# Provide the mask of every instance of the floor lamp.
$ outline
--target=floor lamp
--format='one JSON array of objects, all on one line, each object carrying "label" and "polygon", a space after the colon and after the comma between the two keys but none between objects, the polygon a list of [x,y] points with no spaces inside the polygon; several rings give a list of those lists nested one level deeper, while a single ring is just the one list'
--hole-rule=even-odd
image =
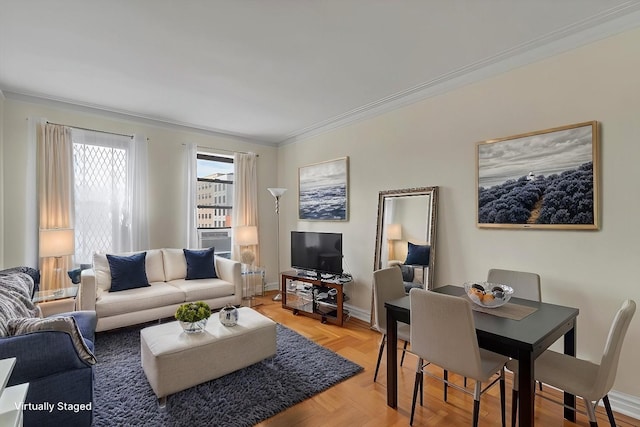
[{"label": "floor lamp", "polygon": [[[280,262],[279,243],[279,203],[280,197],[288,190],[284,188],[268,188],[267,190],[272,194],[275,199],[275,210],[277,217],[277,238],[276,242],[277,254],[278,288],[280,288],[279,277]],[[273,301],[279,301],[282,299],[282,295],[279,291],[278,294],[274,296]]]}]

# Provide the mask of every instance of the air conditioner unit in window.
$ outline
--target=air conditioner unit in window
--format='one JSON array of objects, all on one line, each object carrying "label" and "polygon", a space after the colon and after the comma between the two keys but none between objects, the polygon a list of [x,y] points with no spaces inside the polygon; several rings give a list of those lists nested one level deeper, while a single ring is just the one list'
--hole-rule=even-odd
[{"label": "air conditioner unit in window", "polygon": [[198,230],[198,242],[200,248],[206,248],[215,247],[215,254],[229,259],[231,255],[231,229],[220,229],[218,230]]}]

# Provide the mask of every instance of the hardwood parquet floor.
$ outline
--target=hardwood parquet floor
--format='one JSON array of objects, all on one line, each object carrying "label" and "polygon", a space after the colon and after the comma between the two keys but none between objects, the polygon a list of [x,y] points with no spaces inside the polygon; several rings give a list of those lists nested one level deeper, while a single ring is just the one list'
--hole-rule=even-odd
[{"label": "hardwood parquet floor", "polygon": [[[398,372],[398,409],[394,410],[386,405],[386,359],[384,355],[377,381],[373,383],[373,377],[380,337],[379,333],[370,329],[368,323],[352,318],[342,327],[322,323],[317,320],[293,313],[281,307],[281,302],[272,302],[273,293],[256,299],[263,304],[253,307],[258,311],[319,344],[364,367],[363,372],[309,399],[282,412],[258,425],[263,427],[286,426],[323,427],[347,426],[351,427],[408,426],[415,372],[416,357],[408,353]],[[424,407],[417,404],[414,426],[471,426],[473,398],[459,391],[450,388],[447,403],[442,400],[442,383],[426,376],[424,391]],[[562,407],[539,397],[536,401],[536,425],[546,427],[561,426],[566,427],[589,426],[587,415],[577,414],[577,423],[564,420]],[[479,426],[500,426],[500,410],[499,389],[497,385],[481,397]],[[615,413],[617,425],[621,427],[640,426],[639,420]],[[506,398],[507,425],[510,425],[511,397],[511,377],[507,376]],[[603,407],[597,409],[598,425],[605,426],[609,424]],[[547,386],[544,391],[559,398],[561,394]],[[434,369],[434,373],[441,375],[441,370]],[[459,380],[462,384],[462,379],[449,375]]]}]

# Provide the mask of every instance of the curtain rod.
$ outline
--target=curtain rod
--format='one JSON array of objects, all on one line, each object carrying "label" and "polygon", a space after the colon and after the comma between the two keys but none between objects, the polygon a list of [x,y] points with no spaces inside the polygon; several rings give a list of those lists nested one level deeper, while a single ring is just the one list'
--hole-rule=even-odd
[{"label": "curtain rod", "polygon": [[[209,150],[222,151],[231,153],[250,154],[256,154],[256,157],[259,157],[259,154],[255,153],[233,150],[223,149],[219,148],[196,145],[197,149],[204,149]],[[185,146],[188,145],[184,143],[181,145]]]},{"label": "curtain rod", "polygon": [[128,137],[132,139],[135,137],[133,135],[123,134],[112,132],[92,129],[75,126],[72,126],[64,124],[55,123],[47,121],[46,123],[48,124],[64,126],[74,128],[79,130],[83,130],[95,132],[108,134],[127,137]]}]

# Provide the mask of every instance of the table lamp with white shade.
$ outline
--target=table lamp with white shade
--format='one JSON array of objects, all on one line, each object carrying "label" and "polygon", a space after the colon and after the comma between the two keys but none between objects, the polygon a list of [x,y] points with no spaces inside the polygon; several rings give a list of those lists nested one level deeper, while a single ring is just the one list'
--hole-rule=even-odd
[{"label": "table lamp with white shade", "polygon": [[402,239],[402,228],[401,224],[397,223],[387,224],[387,235],[389,255],[390,260],[396,259],[395,258],[394,242]]},{"label": "table lamp with white shade", "polygon": [[55,258],[54,274],[53,283],[49,287],[53,289],[61,288],[60,269],[59,264],[61,257],[75,254],[75,242],[74,229],[70,228],[52,228],[50,229],[40,229],[39,234],[39,256],[42,258]]},{"label": "table lamp with white shade", "polygon": [[258,244],[258,233],[257,226],[253,225],[246,225],[244,226],[238,226],[234,228],[234,235],[236,244],[241,248],[247,248],[241,251],[241,261],[243,264],[252,265],[255,260],[255,255],[253,251],[247,247],[253,246]]}]

